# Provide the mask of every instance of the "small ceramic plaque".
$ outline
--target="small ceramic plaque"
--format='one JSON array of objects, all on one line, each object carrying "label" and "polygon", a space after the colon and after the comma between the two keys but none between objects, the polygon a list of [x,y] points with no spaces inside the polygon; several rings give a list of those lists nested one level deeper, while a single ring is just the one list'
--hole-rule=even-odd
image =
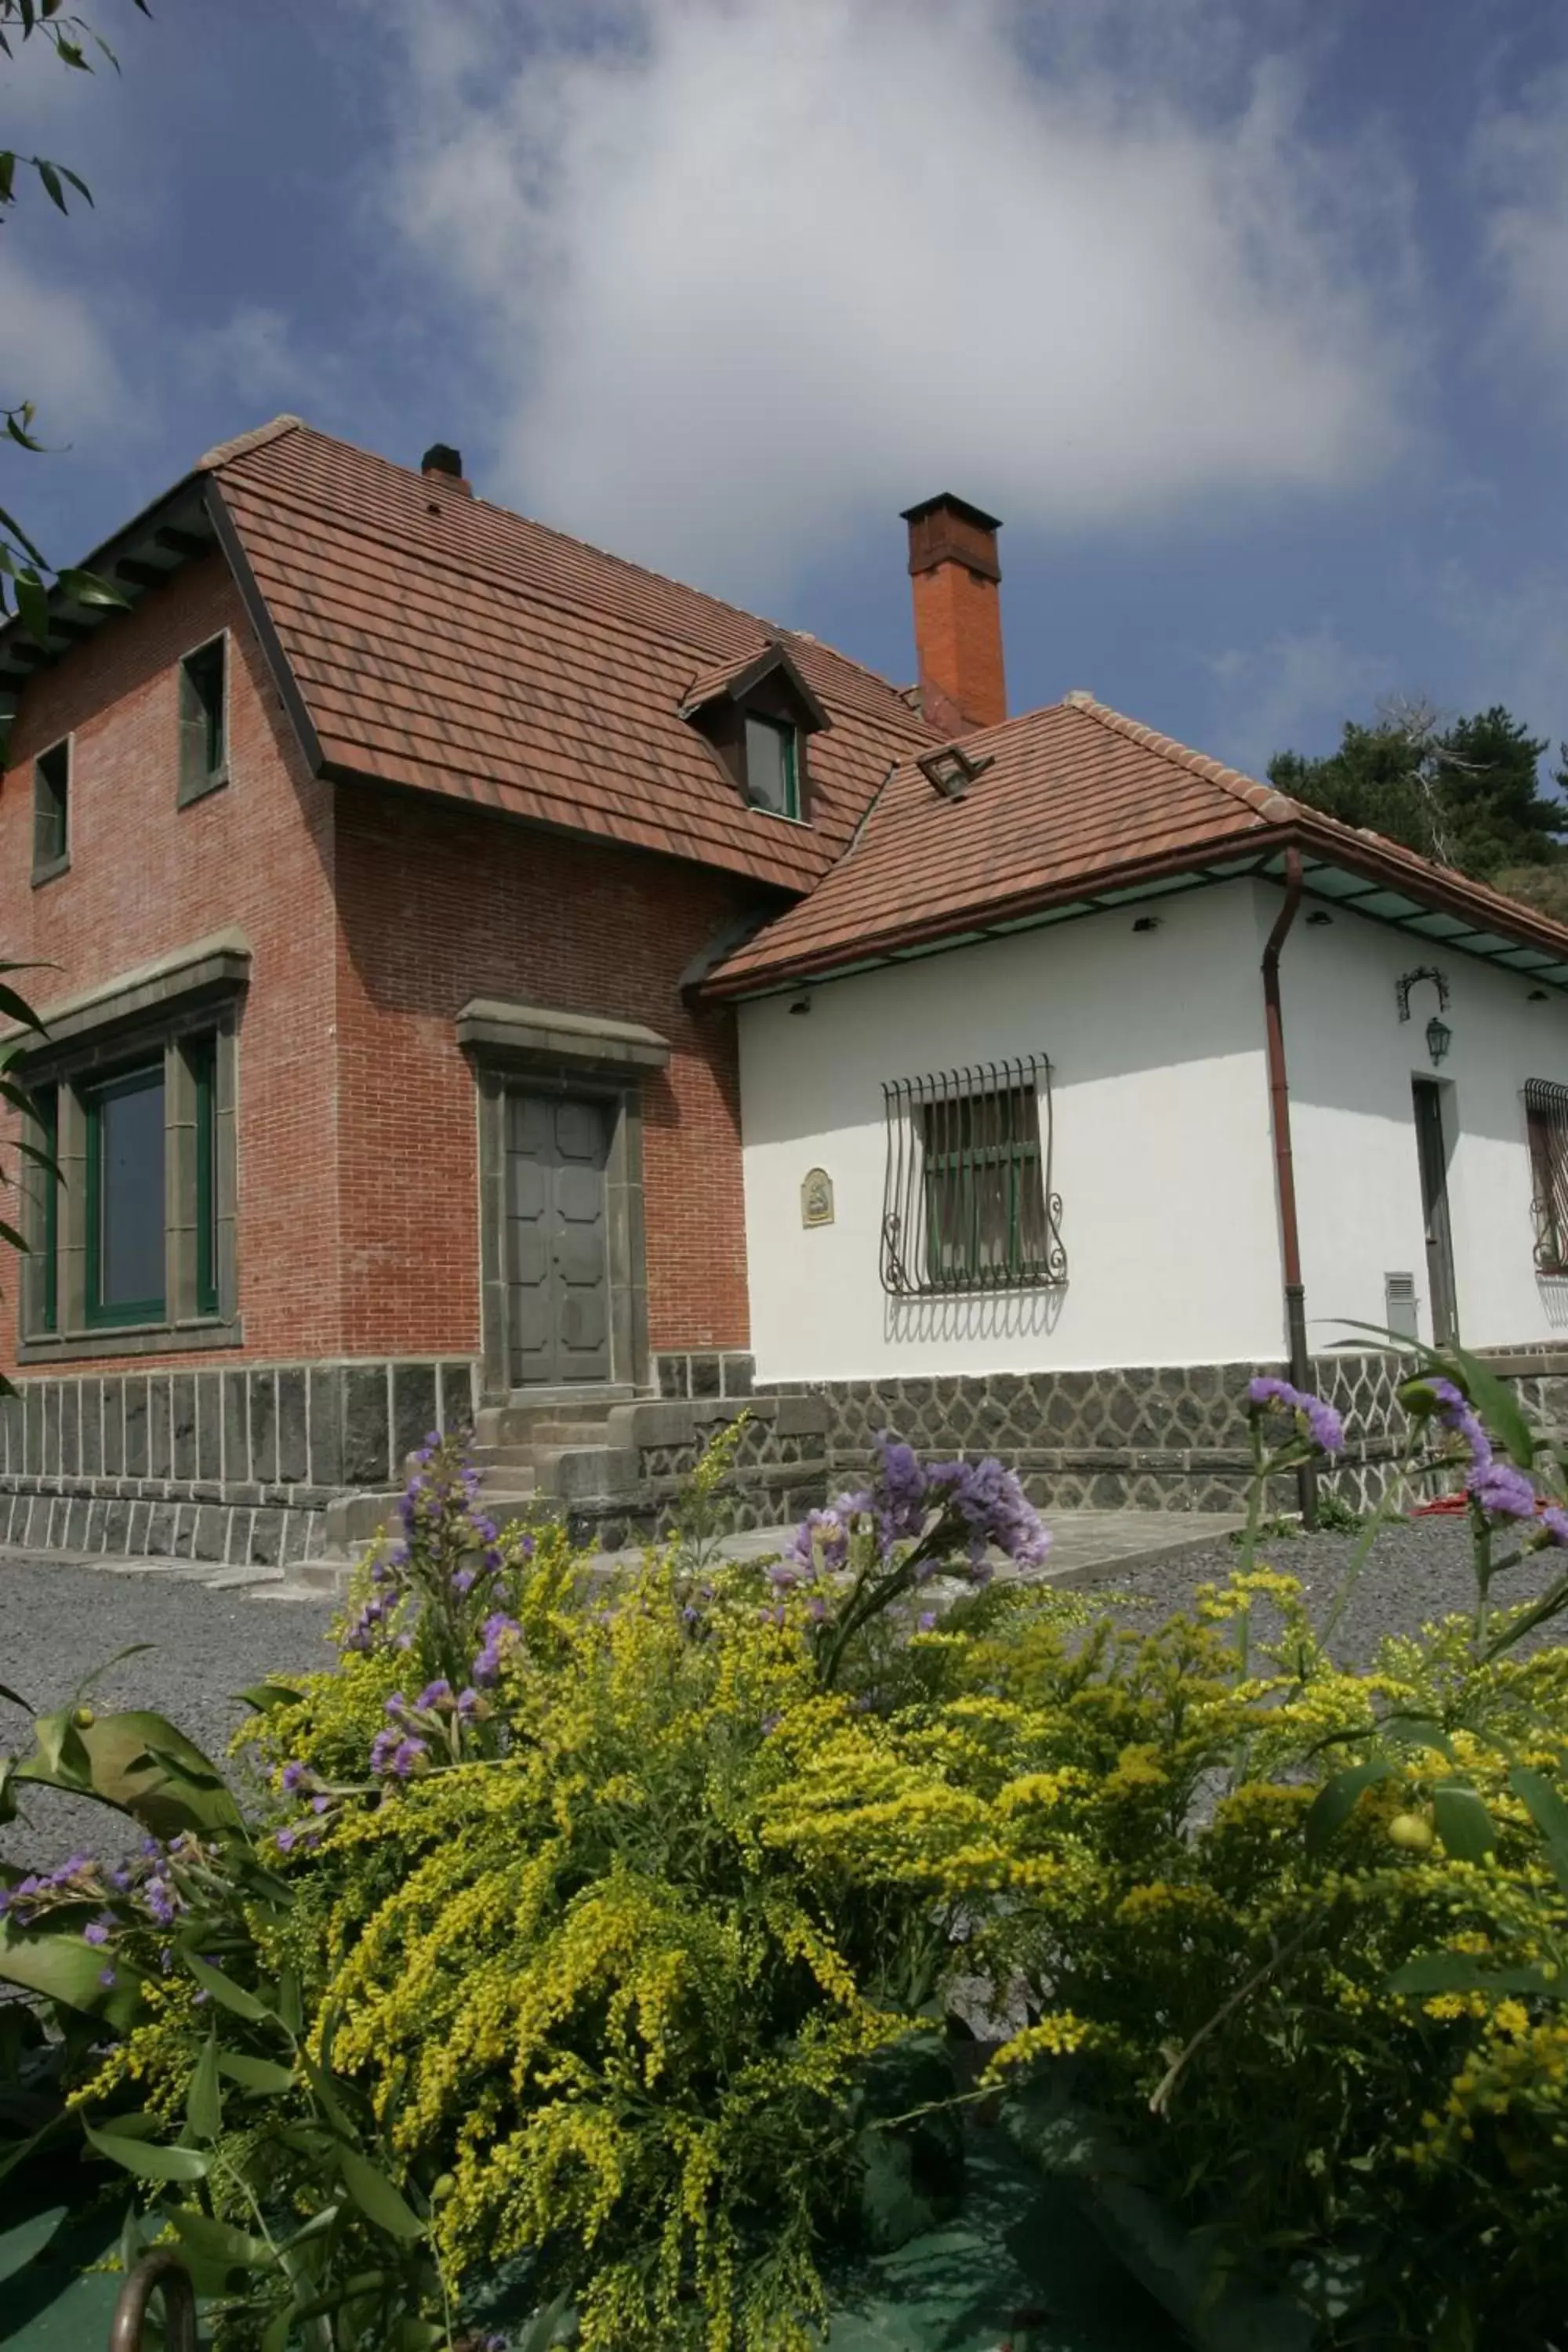
[{"label": "small ceramic plaque", "polygon": [[822,1168],[815,1168],[807,1172],[801,1188],[802,1219],[803,1226],[809,1228],[831,1225],[835,1219],[834,1188],[831,1177]]}]

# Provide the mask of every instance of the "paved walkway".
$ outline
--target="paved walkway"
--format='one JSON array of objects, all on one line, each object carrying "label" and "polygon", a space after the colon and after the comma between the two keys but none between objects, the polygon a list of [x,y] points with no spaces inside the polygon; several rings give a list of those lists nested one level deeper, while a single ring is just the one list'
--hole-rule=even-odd
[{"label": "paved walkway", "polygon": [[[1131,1511],[1047,1510],[1043,1514],[1053,1538],[1050,1555],[1037,1580],[1070,1586],[1089,1585],[1113,1578],[1122,1568],[1147,1568],[1215,1547],[1245,1524],[1243,1514]],[[794,1523],[737,1533],[721,1541],[717,1557],[736,1561],[770,1558],[789,1549],[795,1533]],[[605,1569],[635,1567],[642,1554],[636,1547],[595,1555],[595,1565]]]},{"label": "paved walkway", "polygon": [[[1066,1511],[1045,1513],[1052,1537],[1051,1555],[1038,1580],[1071,1586],[1090,1585],[1114,1577],[1120,1570],[1150,1568],[1216,1545],[1243,1524],[1242,1514]],[[332,1597],[321,1582],[303,1582],[280,1566],[230,1566],[187,1559],[128,1557],[61,1551],[47,1553],[0,1545],[0,1573],[8,1562],[48,1562],[63,1568],[88,1569],[117,1579],[195,1584],[207,1590],[279,1602],[299,1601],[321,1605]],[[721,1541],[717,1557],[736,1561],[770,1558],[787,1550],[795,1538],[795,1524],[737,1532]],[[642,1557],[640,1546],[594,1554],[593,1567],[604,1570],[635,1568]]]}]

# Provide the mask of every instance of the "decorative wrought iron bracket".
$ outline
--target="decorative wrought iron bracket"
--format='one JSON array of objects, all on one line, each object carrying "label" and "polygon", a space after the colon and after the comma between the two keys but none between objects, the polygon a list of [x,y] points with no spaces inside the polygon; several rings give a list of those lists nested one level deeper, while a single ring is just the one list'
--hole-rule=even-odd
[{"label": "decorative wrought iron bracket", "polygon": [[1448,982],[1444,972],[1436,967],[1422,966],[1402,975],[1396,984],[1396,1000],[1400,1023],[1409,1022],[1411,1016],[1409,1000],[1411,989],[1421,981],[1431,981],[1436,986],[1439,1011],[1447,1011],[1449,994]]}]

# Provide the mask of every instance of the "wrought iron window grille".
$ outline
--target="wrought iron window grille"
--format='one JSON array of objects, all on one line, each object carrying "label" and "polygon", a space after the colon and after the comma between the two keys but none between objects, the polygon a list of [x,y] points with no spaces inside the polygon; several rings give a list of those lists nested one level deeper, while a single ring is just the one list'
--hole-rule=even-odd
[{"label": "wrought iron window grille", "polygon": [[1547,1081],[1530,1080],[1523,1090],[1532,1181],[1531,1213],[1534,1230],[1534,1263],[1540,1273],[1556,1276],[1568,1275],[1568,1087]]},{"label": "wrought iron window grille", "polygon": [[1061,1236],[1062,1202],[1052,1184],[1051,1064],[1041,1055],[976,1065],[959,1070],[884,1082],[886,1158],[880,1274],[886,1293],[907,1297],[1063,1286],[1068,1278],[1068,1257]]}]

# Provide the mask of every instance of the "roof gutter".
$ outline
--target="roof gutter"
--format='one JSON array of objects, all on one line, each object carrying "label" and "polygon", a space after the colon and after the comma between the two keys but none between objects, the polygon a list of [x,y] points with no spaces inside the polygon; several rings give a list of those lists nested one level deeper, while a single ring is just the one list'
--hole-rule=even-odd
[{"label": "roof gutter", "polygon": [[[1291,1134],[1289,1085],[1283,1033],[1279,972],[1280,952],[1298,914],[1302,890],[1301,851],[1292,844],[1285,851],[1285,890],[1283,902],[1264,950],[1261,965],[1266,1025],[1266,1043],[1278,1207],[1282,1246],[1284,1306],[1291,1381],[1299,1390],[1309,1391],[1311,1378],[1308,1349]],[[1298,1496],[1303,1525],[1310,1530],[1317,1525],[1317,1480],[1314,1466],[1304,1463],[1297,1471]]]}]

